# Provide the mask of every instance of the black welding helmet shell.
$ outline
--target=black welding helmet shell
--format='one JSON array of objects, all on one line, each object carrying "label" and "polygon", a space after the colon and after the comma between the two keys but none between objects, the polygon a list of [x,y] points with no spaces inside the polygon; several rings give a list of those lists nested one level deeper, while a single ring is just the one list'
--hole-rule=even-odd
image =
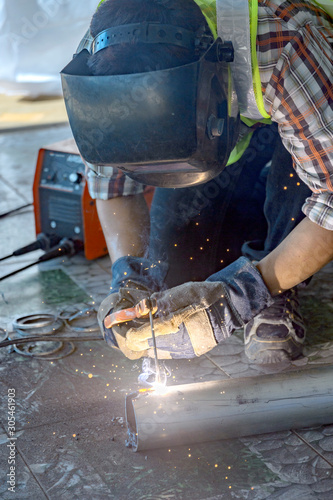
[{"label": "black welding helmet shell", "polygon": [[80,153],[85,161],[96,166],[109,166],[121,169],[129,176],[140,183],[163,187],[184,187],[202,183],[218,175],[224,169],[238,136],[239,118],[237,98],[233,87],[229,63],[232,59],[232,46],[218,38],[198,61],[181,66],[142,73],[104,76],[93,76],[87,64],[90,53],[84,48],[61,72],[64,97],[71,128]]}]

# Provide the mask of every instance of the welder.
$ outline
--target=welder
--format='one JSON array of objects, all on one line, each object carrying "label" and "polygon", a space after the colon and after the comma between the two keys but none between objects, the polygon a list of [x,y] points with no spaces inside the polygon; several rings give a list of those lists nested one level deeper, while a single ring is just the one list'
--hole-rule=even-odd
[{"label": "welder", "polygon": [[[99,6],[73,60],[62,72],[64,95],[71,126],[81,154],[87,165],[91,196],[97,199],[99,214],[112,261],[112,290],[99,309],[99,320],[106,341],[132,359],[153,355],[149,319],[127,322],[107,329],[103,321],[110,312],[131,307],[148,295],[157,306],[154,322],[159,358],[191,358],[209,351],[239,328],[244,328],[245,352],[250,359],[260,363],[277,362],[301,356],[306,330],[299,309],[296,288],[333,259],[333,122],[332,97],[333,26],[330,14],[316,3],[305,0],[103,0]],[[142,196],[146,185],[157,185],[150,213],[150,242],[143,258],[149,225],[148,211]]]}]

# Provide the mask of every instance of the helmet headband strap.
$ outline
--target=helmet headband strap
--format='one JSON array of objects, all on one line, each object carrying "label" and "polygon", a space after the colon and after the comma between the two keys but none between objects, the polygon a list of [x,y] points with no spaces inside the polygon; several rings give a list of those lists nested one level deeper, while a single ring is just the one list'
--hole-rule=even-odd
[{"label": "helmet headband strap", "polygon": [[92,43],[91,53],[93,54],[107,47],[119,44],[135,42],[136,43],[157,43],[170,44],[182,47],[191,50],[195,49],[196,44],[197,34],[186,29],[167,24],[153,23],[146,22],[144,23],[139,23],[123,25],[106,29],[97,35],[94,39]]}]

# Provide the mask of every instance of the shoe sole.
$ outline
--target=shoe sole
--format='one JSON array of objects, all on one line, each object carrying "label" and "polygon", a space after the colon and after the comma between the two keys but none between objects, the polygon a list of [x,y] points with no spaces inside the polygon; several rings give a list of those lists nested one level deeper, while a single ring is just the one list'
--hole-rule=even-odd
[{"label": "shoe sole", "polygon": [[249,344],[245,346],[245,353],[249,360],[258,364],[268,364],[279,363],[295,359],[302,355],[302,346],[294,341],[291,337],[278,341],[265,341],[252,338]]}]

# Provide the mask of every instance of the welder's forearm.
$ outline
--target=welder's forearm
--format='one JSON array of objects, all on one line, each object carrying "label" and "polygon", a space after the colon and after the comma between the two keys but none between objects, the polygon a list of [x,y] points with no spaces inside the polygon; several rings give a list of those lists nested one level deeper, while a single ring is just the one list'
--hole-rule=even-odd
[{"label": "welder's forearm", "polygon": [[276,295],[300,283],[314,274],[333,259],[333,231],[325,229],[305,218],[287,237],[278,247],[258,263],[257,267],[261,273],[265,283],[272,295]]},{"label": "welder's forearm", "polygon": [[149,237],[149,211],[143,195],[139,194],[132,196],[127,196],[119,197],[108,200],[96,200],[98,213],[112,263],[115,262],[118,258],[129,255],[134,256],[143,256]]}]

